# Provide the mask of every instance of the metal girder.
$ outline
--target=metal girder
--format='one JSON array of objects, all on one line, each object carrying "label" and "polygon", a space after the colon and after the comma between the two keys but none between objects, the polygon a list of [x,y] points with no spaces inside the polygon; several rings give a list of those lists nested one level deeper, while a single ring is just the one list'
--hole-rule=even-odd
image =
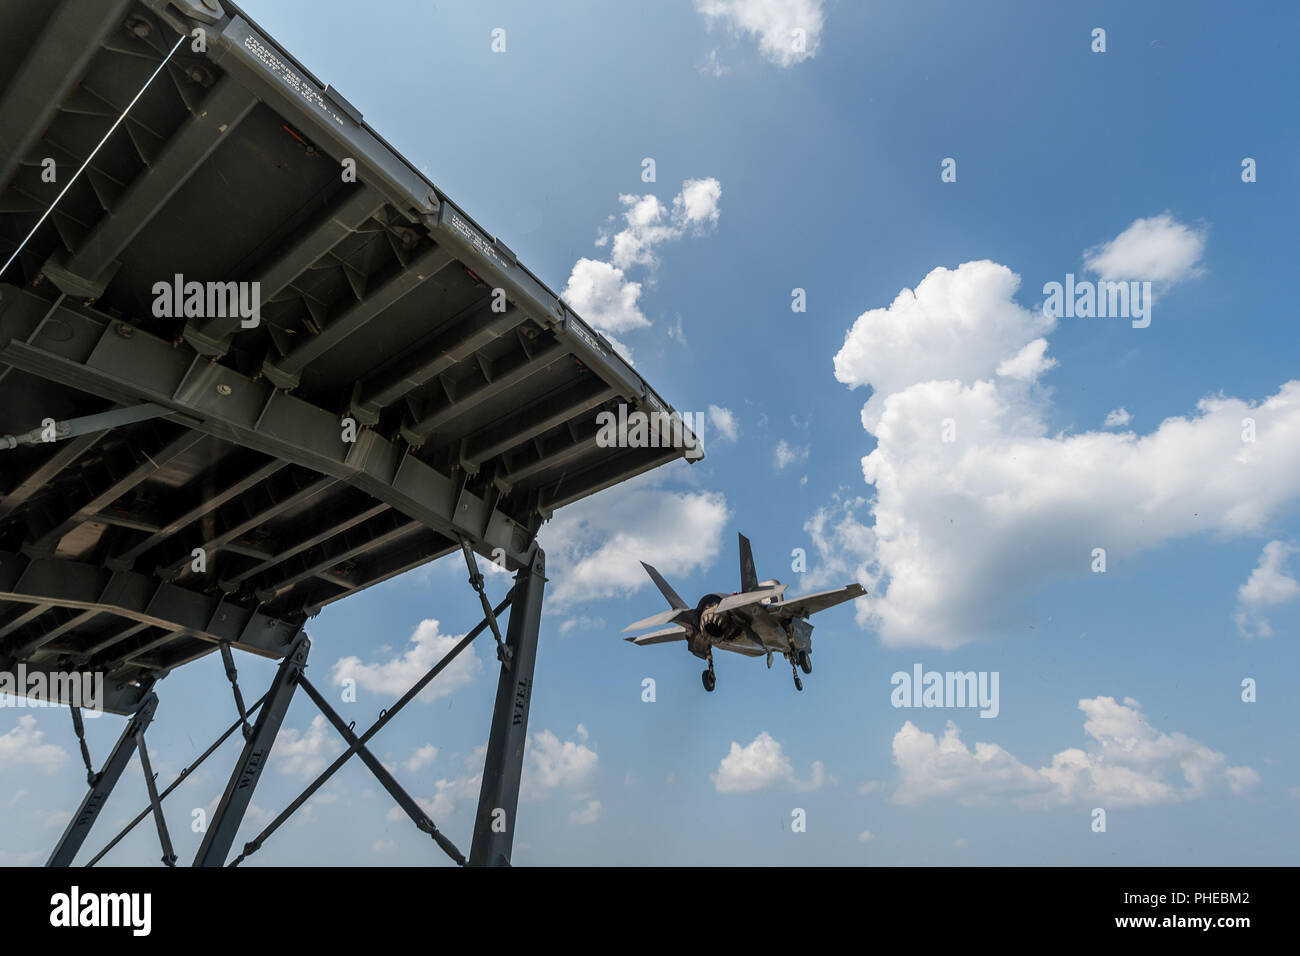
[{"label": "metal girder", "polygon": [[[154,626],[146,622],[136,621],[126,621],[78,651],[69,652],[73,658],[86,662],[90,661],[110,647],[121,642],[142,631],[149,629]],[[98,611],[94,613],[104,613]]]},{"label": "metal girder", "polygon": [[426,530],[410,538],[407,542],[377,556],[346,577],[346,587],[350,589],[344,592],[336,591],[331,595],[308,594],[301,605],[307,615],[313,615],[325,605],[340,599],[353,591],[368,588],[410,570],[442,557],[456,549],[457,545],[435,532]]},{"label": "metal girder", "polygon": [[390,511],[376,519],[378,526],[374,528],[349,529],[331,537],[318,554],[304,555],[297,567],[286,567],[278,578],[268,581],[257,588],[256,593],[259,600],[265,603],[273,600],[282,590],[308,578],[315,576],[372,548],[378,547],[413,532],[420,527],[419,523]]},{"label": "metal girder", "polygon": [[0,640],[2,640],[51,609],[54,605],[46,604],[36,604],[30,608],[17,614],[14,618],[0,626]]},{"label": "metal girder", "polygon": [[46,24],[38,41],[29,50],[23,64],[0,98],[0,191],[8,186],[14,174],[57,115],[60,106],[78,85],[106,37],[120,27],[133,0],[62,0]]},{"label": "metal girder", "polygon": [[128,722],[112,752],[94,779],[89,791],[76,811],[47,862],[46,867],[63,867],[70,866],[136,748],[139,737],[152,720],[158,703],[157,695],[150,692]]},{"label": "metal girder", "polygon": [[73,505],[70,514],[60,520],[56,519],[47,530],[32,537],[23,547],[27,553],[35,555],[52,555],[63,537],[85,522],[94,518],[98,513],[204,439],[203,435],[186,430],[179,435],[147,452],[142,450],[135,466],[119,476],[113,475],[106,462],[104,470],[108,472],[105,485],[89,492],[90,498],[79,506]]},{"label": "metal girder", "polygon": [[[246,460],[240,459],[231,470],[240,477],[216,475],[215,481],[220,490],[205,487],[197,504],[186,503],[179,508],[171,507],[172,517],[164,519],[165,523],[128,548],[118,552],[104,562],[115,569],[127,569],[143,554],[186,527],[275,474],[288,464],[282,461],[272,460],[252,469],[245,470]],[[209,477],[205,475],[200,479],[206,483]]]},{"label": "metal girder", "polygon": [[643,449],[633,453],[645,455],[637,464],[630,464],[626,455],[611,462],[596,466],[570,479],[566,479],[543,491],[539,498],[538,510],[548,515],[558,508],[657,467],[681,456],[679,448]]},{"label": "metal girder", "polygon": [[492,377],[456,395],[439,407],[423,414],[419,418],[403,424],[402,434],[411,444],[422,444],[438,429],[511,389],[565,357],[568,350],[558,343],[550,343],[531,355],[526,354],[498,370],[494,369]]},{"label": "metal girder", "polygon": [[60,290],[80,298],[96,299],[103,293],[116,268],[116,261],[132,240],[158,213],[220,143],[257,104],[257,98],[233,79],[222,76],[204,99],[199,110],[188,118],[177,132],[167,140],[160,153],[131,183],[111,211],[103,217],[74,253],[58,252],[47,261],[41,270]]},{"label": "metal girder", "polygon": [[618,394],[617,390],[593,375],[574,384],[537,403],[505,422],[492,426],[466,439],[461,457],[469,466],[477,467],[490,458],[523,443],[596,407]]},{"label": "metal girder", "polygon": [[282,358],[274,361],[266,359],[261,370],[273,382],[283,388],[297,387],[300,374],[313,361],[326,353],[360,330],[368,323],[451,263],[454,257],[441,247],[431,247],[364,298],[344,309],[317,334],[300,343]]},{"label": "metal girder", "polygon": [[44,488],[61,472],[88,451],[104,433],[85,434],[54,445],[53,453],[15,486],[13,490],[0,499],[0,520],[7,516]]},{"label": "metal girder", "polygon": [[509,865],[511,856],[530,705],[545,577],[544,553],[538,548],[532,564],[517,572],[506,638],[510,661],[501,667],[470,855],[470,864],[477,866]]},{"label": "metal girder", "polygon": [[182,631],[218,644],[224,641],[264,656],[281,657],[301,629],[296,625],[226,602],[223,598],[194,592],[147,575],[131,572],[114,572],[96,565],[57,558],[30,558],[22,554],[0,551],[0,599],[105,612],[170,631]]},{"label": "metal girder", "polygon": [[329,477],[304,478],[301,473],[276,476],[270,481],[255,487],[244,500],[235,501],[219,509],[210,524],[204,523],[202,542],[175,540],[175,546],[159,556],[157,571],[164,577],[183,573],[190,567],[192,547],[201,547],[209,556],[222,549],[265,559],[268,555],[236,545],[235,539],[254,531],[279,515],[329,491],[337,485],[337,480]]},{"label": "metal girder", "polygon": [[248,738],[195,858],[193,866],[219,867],[223,866],[260,777],[297,685],[299,676],[305,668],[310,644],[309,640],[304,634],[281,663],[265,703],[259,713],[252,735]]},{"label": "metal girder", "polygon": [[40,635],[15,648],[12,656],[18,659],[28,658],[37,650],[47,645],[66,633],[90,621],[101,612],[94,610],[83,611],[78,613],[62,608],[56,608],[56,613],[65,617],[62,622],[52,627],[46,626]]},{"label": "metal girder", "polygon": [[[271,302],[294,281],[346,237],[356,231],[383,208],[385,201],[380,195],[358,183],[336,206],[330,208],[316,223],[294,236],[256,277],[263,303]],[[212,317],[198,323],[188,322],[182,336],[202,355],[223,356],[229,347],[229,338],[240,329],[240,316],[233,315],[224,317]]]},{"label": "metal girder", "polygon": [[345,519],[332,519],[328,527],[324,530],[291,544],[280,546],[276,553],[253,566],[233,574],[221,576],[220,587],[228,593],[234,592],[245,581],[307,550],[323,543],[338,534],[367,521],[388,510],[388,506],[381,503],[370,503]]},{"label": "metal girder", "polygon": [[600,431],[594,422],[580,430],[571,430],[567,441],[562,443],[552,442],[550,446],[539,450],[538,458],[519,464],[513,464],[502,477],[503,482],[513,485],[533,476],[577,460],[597,449]]},{"label": "metal girder", "polygon": [[415,343],[390,367],[381,369],[368,377],[358,385],[351,411],[365,424],[374,424],[383,409],[474,354],[480,348],[511,331],[528,319],[523,312],[512,307],[503,313],[493,313],[488,306],[476,305],[466,310],[467,316],[453,319],[448,329],[435,335],[426,343]]},{"label": "metal girder", "polygon": [[[187,351],[130,325],[109,321],[83,306],[64,305],[53,310],[38,297],[9,286],[0,286],[0,361],[67,386],[119,402],[156,401],[195,419],[192,428],[346,481],[449,538],[469,535],[479,553],[489,557],[499,548],[512,569],[528,563],[534,532],[397,444],[369,430],[360,430],[354,443],[343,440],[337,415]],[[48,311],[53,313],[30,343],[25,341]]]}]

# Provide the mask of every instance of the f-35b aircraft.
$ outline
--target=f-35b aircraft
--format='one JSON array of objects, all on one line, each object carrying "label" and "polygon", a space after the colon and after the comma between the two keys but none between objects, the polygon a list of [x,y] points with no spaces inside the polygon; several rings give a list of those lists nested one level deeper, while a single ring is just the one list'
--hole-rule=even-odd
[{"label": "f-35b aircraft", "polygon": [[865,588],[855,583],[836,590],[816,593],[789,600],[782,600],[786,586],[775,580],[758,581],[749,540],[743,534],[739,536],[741,591],[732,594],[712,593],[704,595],[692,610],[652,565],[641,563],[670,605],[670,609],[627,626],[625,632],[666,624],[670,626],[625,640],[641,646],[685,640],[691,653],[709,663],[702,676],[706,691],[713,691],[716,681],[713,658],[714,647],[752,657],[766,656],[768,669],[776,652],[790,661],[796,690],[804,689],[795,665],[806,674],[811,674],[811,625],[807,619],[811,614],[867,594]]}]

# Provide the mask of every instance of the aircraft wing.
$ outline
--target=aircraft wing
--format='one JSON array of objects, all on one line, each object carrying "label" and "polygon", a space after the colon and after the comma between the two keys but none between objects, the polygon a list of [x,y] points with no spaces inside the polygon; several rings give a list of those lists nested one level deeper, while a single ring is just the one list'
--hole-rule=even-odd
[{"label": "aircraft wing", "polygon": [[679,626],[673,626],[634,637],[628,637],[623,639],[640,646],[676,641],[686,639],[686,630]]},{"label": "aircraft wing", "polygon": [[771,610],[777,611],[784,617],[806,617],[819,611],[862,596],[867,593],[865,588],[855,583],[839,589],[811,594],[785,601],[769,606]]},{"label": "aircraft wing", "polygon": [[786,586],[782,585],[777,587],[754,591],[740,593],[729,596],[721,600],[714,610],[719,613],[755,604],[772,597],[779,597],[784,591]]}]

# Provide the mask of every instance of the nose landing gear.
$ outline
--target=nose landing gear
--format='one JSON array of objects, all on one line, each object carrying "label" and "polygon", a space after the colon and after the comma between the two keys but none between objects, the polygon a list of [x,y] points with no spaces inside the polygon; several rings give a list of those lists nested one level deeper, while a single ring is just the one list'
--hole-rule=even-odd
[{"label": "nose landing gear", "polygon": [[708,655],[708,669],[702,673],[702,679],[703,685],[706,691],[711,692],[714,690],[716,683],[716,678],[711,648]]}]

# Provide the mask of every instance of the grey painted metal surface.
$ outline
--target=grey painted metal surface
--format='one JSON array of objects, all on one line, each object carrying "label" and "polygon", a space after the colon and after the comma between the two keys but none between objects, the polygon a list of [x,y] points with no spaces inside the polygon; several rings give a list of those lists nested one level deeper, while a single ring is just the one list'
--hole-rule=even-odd
[{"label": "grey painted metal surface", "polygon": [[[492,235],[391,148],[338,91],[322,83],[232,2],[201,0],[0,0],[0,262],[49,214],[0,279],[0,437],[16,436],[0,450],[0,667],[22,662],[32,671],[98,668],[107,675],[109,709],[129,714],[140,704],[140,686],[222,645],[279,658],[319,608],[459,548],[461,542],[515,570],[534,566],[537,530],[551,511],[685,454],[682,448],[605,448],[595,441],[595,415],[620,403],[651,411],[672,411],[639,374]],[[257,321],[184,296],[186,282],[259,284]]]},{"label": "grey painted metal surface", "polygon": [[207,829],[193,864],[197,867],[219,867],[224,865],[243,817],[250,803],[296,688],[299,675],[305,669],[310,643],[305,636],[298,640],[291,655],[282,660],[266,700],[259,713],[251,735],[247,740]]},{"label": "grey painted metal surface", "polygon": [[474,866],[509,865],[514,838],[519,791],[532,695],[539,626],[545,580],[544,554],[539,550],[532,565],[517,572],[514,595],[506,637],[509,658],[501,666],[469,861]]}]

